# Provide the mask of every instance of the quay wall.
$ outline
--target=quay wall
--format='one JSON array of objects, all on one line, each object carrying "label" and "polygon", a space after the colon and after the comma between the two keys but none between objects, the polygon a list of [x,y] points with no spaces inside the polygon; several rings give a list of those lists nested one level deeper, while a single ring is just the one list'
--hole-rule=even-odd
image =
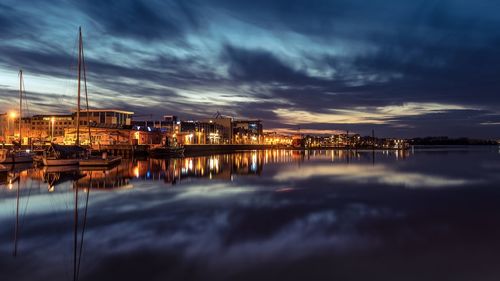
[{"label": "quay wall", "polygon": [[184,145],[185,150],[185,154],[193,154],[204,153],[211,152],[209,153],[226,152],[240,151],[251,150],[261,150],[277,148],[283,148],[278,146],[273,145],[253,144],[196,144],[192,145]]},{"label": "quay wall", "polygon": [[[198,156],[217,153],[228,153],[242,151],[257,150],[276,149],[299,150],[371,150],[374,148],[368,147],[325,147],[301,148],[279,145],[253,144],[193,144],[184,146],[186,156]],[[107,145],[93,146],[93,153],[101,153],[102,151],[106,151],[111,155],[119,155],[126,158],[141,155],[146,156],[150,148],[149,145],[120,145]],[[396,150],[398,149],[376,148],[374,150]]]}]

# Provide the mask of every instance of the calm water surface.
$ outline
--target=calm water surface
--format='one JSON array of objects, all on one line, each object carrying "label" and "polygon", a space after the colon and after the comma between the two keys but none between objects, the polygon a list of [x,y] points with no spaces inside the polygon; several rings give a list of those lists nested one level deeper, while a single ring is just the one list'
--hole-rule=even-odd
[{"label": "calm water surface", "polygon": [[21,167],[6,167],[9,171],[0,172],[0,280],[359,280],[500,280],[500,155],[498,147],[454,148],[422,149],[400,153],[393,151],[316,151],[310,152],[288,151],[258,151],[171,160],[140,159],[127,161],[109,170],[41,169]]}]

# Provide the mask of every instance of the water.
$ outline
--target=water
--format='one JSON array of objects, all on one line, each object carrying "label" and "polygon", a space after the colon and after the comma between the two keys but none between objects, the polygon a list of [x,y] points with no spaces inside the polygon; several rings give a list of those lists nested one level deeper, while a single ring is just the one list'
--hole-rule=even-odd
[{"label": "water", "polygon": [[[394,151],[315,151],[311,152],[287,151],[259,151],[172,160],[156,160],[150,159],[127,161],[109,171],[53,170],[16,167],[0,175],[0,275],[2,280],[100,280],[497,280],[500,275],[500,155],[498,147],[454,148],[441,147],[437,149],[424,148],[403,153]],[[75,200],[78,207],[78,224],[75,224]]]}]

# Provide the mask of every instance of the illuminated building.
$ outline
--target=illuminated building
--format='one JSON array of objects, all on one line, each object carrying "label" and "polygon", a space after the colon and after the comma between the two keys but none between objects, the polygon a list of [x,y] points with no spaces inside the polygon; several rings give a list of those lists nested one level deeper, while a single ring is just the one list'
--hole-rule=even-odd
[{"label": "illuminated building", "polygon": [[37,140],[46,140],[50,141],[51,137],[52,139],[61,141],[64,134],[65,129],[73,128],[74,124],[74,115],[36,115],[30,118],[30,130],[27,134],[23,132],[23,135],[29,135],[32,139]]},{"label": "illuminated building", "polygon": [[[134,112],[112,109],[98,109],[94,110],[82,110],[80,113],[80,125],[87,125],[87,119],[91,123],[97,124],[118,125],[132,125],[132,117],[134,114]],[[74,113],[75,118],[76,120],[76,113]],[[87,118],[87,114],[89,115]]]},{"label": "illuminated building", "polygon": [[263,129],[261,120],[235,120],[232,122],[233,140],[233,144],[260,144],[264,142]]},{"label": "illuminated building", "polygon": [[293,140],[292,136],[279,134],[276,132],[265,132],[263,135],[264,140],[264,144],[269,145],[278,145],[291,146]]},{"label": "illuminated building", "polygon": [[212,123],[216,124],[220,126],[219,129],[220,139],[221,137],[220,143],[228,144],[232,143],[233,135],[233,118],[229,117],[224,117],[219,115],[214,118],[202,120],[204,122]]},{"label": "illuminated building", "polygon": [[[106,145],[132,145],[155,144],[162,144],[166,134],[159,129],[127,126],[105,125],[93,125],[89,127],[87,126],[81,126],[79,135],[81,145],[89,145],[89,128],[92,142],[91,140],[93,146]],[[64,136],[64,144],[74,144],[76,139],[76,128],[66,128]]]},{"label": "illuminated building", "polygon": [[229,139],[226,138],[227,134],[227,128],[221,125],[214,122],[188,121],[180,121],[180,130],[184,135],[184,144],[220,144],[229,143]]}]

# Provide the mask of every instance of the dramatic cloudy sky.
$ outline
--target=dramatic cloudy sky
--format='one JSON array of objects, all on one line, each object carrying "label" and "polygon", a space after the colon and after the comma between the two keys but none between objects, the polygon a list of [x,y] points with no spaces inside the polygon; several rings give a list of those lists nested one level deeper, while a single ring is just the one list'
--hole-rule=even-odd
[{"label": "dramatic cloudy sky", "polygon": [[131,0],[111,1],[35,1],[3,0],[0,4],[0,112],[12,110],[17,102],[18,68],[24,69],[30,113],[55,112],[70,112],[75,106],[77,28],[82,25],[84,36],[91,107],[128,109],[140,114],[152,113],[157,119],[166,114],[175,114],[185,119],[212,116],[218,111],[228,116],[263,119],[266,128],[323,132],[347,129],[367,135],[373,127],[378,135],[407,136],[444,135],[500,138],[500,1],[440,1],[362,0],[296,1],[292,0],[138,1]]}]

